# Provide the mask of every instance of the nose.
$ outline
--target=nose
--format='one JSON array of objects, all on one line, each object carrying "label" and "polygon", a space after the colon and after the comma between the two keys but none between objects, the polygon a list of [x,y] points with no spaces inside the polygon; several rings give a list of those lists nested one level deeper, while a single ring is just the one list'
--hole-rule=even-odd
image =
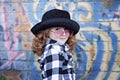
[{"label": "nose", "polygon": [[62,35],[66,35],[66,33],[64,29],[60,30],[62,31]]}]

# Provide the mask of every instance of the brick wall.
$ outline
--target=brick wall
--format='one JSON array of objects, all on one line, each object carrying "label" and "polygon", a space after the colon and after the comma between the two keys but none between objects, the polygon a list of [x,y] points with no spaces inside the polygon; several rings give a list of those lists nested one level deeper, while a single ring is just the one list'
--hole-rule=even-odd
[{"label": "brick wall", "polygon": [[120,1],[118,0],[0,0],[0,80],[42,80],[40,76],[39,64],[37,62],[37,58],[34,54],[31,49],[31,45],[33,37],[32,33],[30,31],[31,27],[41,20],[42,14],[48,10],[53,8],[57,8],[67,10],[71,13],[72,19],[77,20],[81,28],[79,32],[76,37],[78,41],[77,46],[76,44],[75,51],[74,60],[76,64],[76,74],[77,80],[120,80]]}]

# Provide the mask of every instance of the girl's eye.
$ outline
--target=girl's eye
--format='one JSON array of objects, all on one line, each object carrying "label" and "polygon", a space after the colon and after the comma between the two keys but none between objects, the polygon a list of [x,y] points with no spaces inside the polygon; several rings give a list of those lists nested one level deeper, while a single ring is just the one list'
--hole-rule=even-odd
[{"label": "girl's eye", "polygon": [[56,28],[55,30],[60,30],[60,28]]},{"label": "girl's eye", "polygon": [[55,30],[59,30],[57,27]]}]

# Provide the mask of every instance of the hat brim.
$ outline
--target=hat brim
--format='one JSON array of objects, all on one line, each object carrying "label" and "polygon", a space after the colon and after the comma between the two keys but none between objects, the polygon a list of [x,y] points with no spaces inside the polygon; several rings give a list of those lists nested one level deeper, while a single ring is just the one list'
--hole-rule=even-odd
[{"label": "hat brim", "polygon": [[71,32],[72,30],[74,35],[77,34],[80,28],[79,24],[76,22],[72,20],[68,19],[60,18],[56,18],[58,19],[52,19],[40,22],[33,26],[33,28],[31,30],[34,35],[38,34],[39,32],[52,27],[64,27],[71,30]]}]

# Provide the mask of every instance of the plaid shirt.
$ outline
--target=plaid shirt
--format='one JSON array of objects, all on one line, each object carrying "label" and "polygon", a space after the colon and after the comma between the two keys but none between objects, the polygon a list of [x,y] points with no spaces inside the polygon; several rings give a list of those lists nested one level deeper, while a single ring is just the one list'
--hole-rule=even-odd
[{"label": "plaid shirt", "polygon": [[74,69],[73,70],[74,65],[72,57],[69,52],[69,50],[68,45],[64,44],[66,45],[61,45],[61,44],[51,39],[48,39],[46,44],[45,49],[43,53],[38,60],[38,61],[40,65],[42,77],[43,80],[75,80],[75,76]]}]

